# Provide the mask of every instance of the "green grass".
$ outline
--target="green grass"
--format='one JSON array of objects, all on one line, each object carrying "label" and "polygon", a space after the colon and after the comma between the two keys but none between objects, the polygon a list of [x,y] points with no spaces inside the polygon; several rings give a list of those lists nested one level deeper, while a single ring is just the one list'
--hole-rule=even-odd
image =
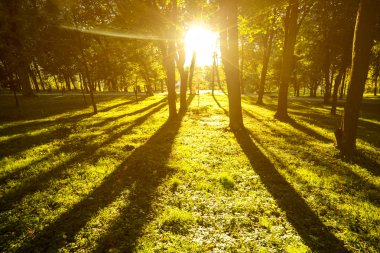
[{"label": "green grass", "polygon": [[333,145],[333,132],[340,117],[329,116],[329,107],[316,100],[290,100],[289,112],[294,121],[286,123],[273,119],[276,106],[275,101],[268,99],[265,106],[256,106],[252,97],[243,97],[243,109],[246,131],[234,133],[228,130],[227,99],[225,95],[203,95],[193,98],[187,113],[174,121],[167,121],[167,102],[164,96],[142,97],[136,104],[133,97],[98,96],[99,113],[93,116],[90,106],[84,106],[80,96],[50,96],[27,99],[21,98],[21,109],[15,109],[12,97],[2,96],[0,102],[0,252],[243,252],[380,252],[380,113],[378,100],[371,98],[371,102],[363,106],[358,133],[358,153],[352,157],[342,157]]}]

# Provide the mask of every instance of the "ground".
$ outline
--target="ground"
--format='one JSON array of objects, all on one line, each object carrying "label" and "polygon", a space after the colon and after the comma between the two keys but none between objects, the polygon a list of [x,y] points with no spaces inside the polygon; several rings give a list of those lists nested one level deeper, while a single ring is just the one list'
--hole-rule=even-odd
[{"label": "ground", "polygon": [[358,153],[352,157],[343,157],[334,147],[333,131],[339,123],[341,116],[330,116],[329,107],[322,104],[321,99],[291,99],[289,111],[293,120],[287,123],[274,120],[275,101],[267,97],[265,106],[256,106],[252,97],[243,96],[243,111],[246,130],[233,133],[228,129],[227,100],[225,94],[203,94],[189,97],[189,110],[175,121],[166,121],[168,114],[166,95],[140,96],[137,104],[133,96],[97,96],[99,113],[93,116],[90,106],[84,105],[81,97],[56,95],[31,98],[20,98],[21,109],[15,109],[12,97],[1,96],[0,104],[0,251],[5,252],[380,252],[380,110],[379,99],[366,98],[359,124],[358,135]]}]

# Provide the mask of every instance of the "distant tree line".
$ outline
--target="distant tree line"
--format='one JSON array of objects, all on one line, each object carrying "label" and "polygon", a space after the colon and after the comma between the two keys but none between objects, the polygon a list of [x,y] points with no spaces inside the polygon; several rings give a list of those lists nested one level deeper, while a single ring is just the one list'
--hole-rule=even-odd
[{"label": "distant tree line", "polygon": [[[344,128],[338,138],[342,149],[351,150],[355,148],[356,128],[361,102],[365,88],[377,95],[380,70],[380,47],[379,4],[377,0],[286,0],[282,1],[266,0],[255,1],[245,0],[169,0],[165,1],[151,0],[128,1],[116,0],[78,0],[74,1],[54,0],[0,0],[0,82],[2,86],[29,96],[41,90],[80,90],[91,94],[95,114],[96,106],[93,96],[94,91],[136,91],[141,87],[150,95],[164,87],[168,92],[169,118],[177,118],[176,97],[176,81],[180,82],[180,111],[187,108],[186,94],[194,92],[192,85],[194,66],[185,67],[186,55],[184,41],[185,32],[191,23],[202,22],[210,24],[220,35],[220,48],[229,101],[230,127],[235,130],[244,128],[241,106],[241,93],[258,93],[257,103],[262,105],[265,92],[278,92],[278,105],[275,118],[288,121],[287,100],[289,95],[316,97],[318,93],[322,95],[325,103],[331,105],[331,113],[335,115],[338,98],[348,95],[345,111]],[[193,54],[193,64],[197,57]]]}]

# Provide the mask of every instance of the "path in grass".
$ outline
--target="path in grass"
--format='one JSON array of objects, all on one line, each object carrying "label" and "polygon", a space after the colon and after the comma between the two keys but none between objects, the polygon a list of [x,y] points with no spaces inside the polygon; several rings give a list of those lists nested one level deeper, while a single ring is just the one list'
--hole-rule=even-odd
[{"label": "path in grass", "polygon": [[144,99],[137,104],[125,97],[107,99],[99,104],[100,114],[91,117],[91,108],[71,108],[70,112],[53,110],[44,117],[34,110],[35,117],[28,116],[25,121],[22,111],[18,116],[19,121],[7,122],[0,127],[0,184],[0,250],[8,252],[55,251],[164,252],[346,252],[376,252],[380,250],[380,171],[380,136],[374,134],[380,131],[380,115],[370,110],[362,114],[358,156],[350,159],[339,156],[332,143],[335,119],[328,115],[329,109],[315,101],[293,101],[290,111],[294,121],[286,124],[273,119],[275,105],[269,99],[266,106],[260,107],[253,105],[253,98],[243,97],[244,117],[247,131],[233,133],[228,130],[227,99],[224,95],[203,94],[194,98],[186,115],[173,122],[166,122],[167,112],[166,100],[160,95]]}]

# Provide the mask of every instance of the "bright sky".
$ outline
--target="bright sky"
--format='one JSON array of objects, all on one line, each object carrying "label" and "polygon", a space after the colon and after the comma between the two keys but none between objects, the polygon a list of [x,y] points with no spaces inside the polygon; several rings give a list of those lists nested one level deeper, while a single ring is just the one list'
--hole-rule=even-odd
[{"label": "bright sky", "polygon": [[194,50],[197,54],[196,61],[196,66],[209,66],[213,64],[213,55],[215,51],[218,51],[217,44],[218,38],[218,34],[200,26],[192,26],[187,32],[185,38],[186,61],[185,65],[188,66],[191,64],[191,58]]}]

